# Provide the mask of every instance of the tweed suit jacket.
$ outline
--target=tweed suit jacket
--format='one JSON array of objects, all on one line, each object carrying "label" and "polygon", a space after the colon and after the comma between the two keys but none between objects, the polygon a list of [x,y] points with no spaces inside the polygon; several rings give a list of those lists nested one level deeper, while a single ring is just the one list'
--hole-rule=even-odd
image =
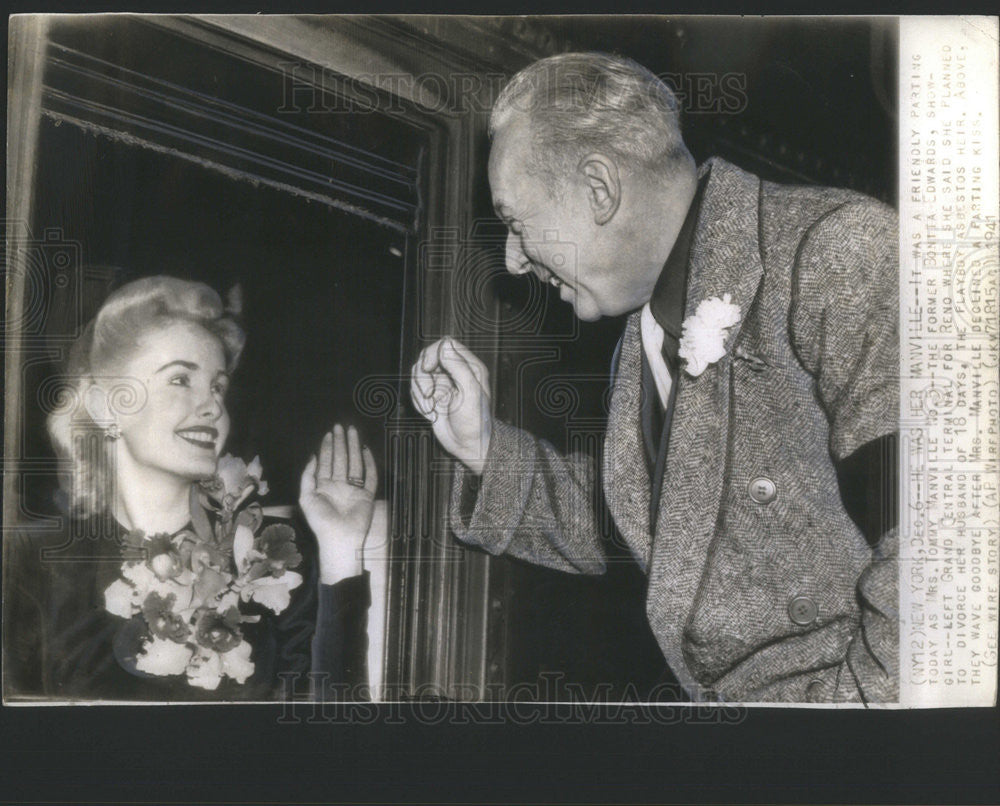
[{"label": "tweed suit jacket", "polygon": [[[871,548],[842,505],[834,464],[867,443],[898,428],[898,225],[892,209],[850,190],[770,184],[717,158],[701,167],[709,176],[691,248],[685,313],[689,316],[703,299],[729,294],[741,317],[727,338],[727,354],[697,377],[680,372],[657,523],[649,524],[650,477],[640,430],[642,350],[638,312],[629,318],[616,355],[602,470],[605,497],[618,529],[648,576],[647,612],[650,625],[673,672],[695,700],[834,702],[890,702],[898,699],[898,590],[895,530]],[[452,492],[451,525],[461,540],[562,570],[600,574],[605,566],[591,492],[596,470],[593,456],[561,455],[549,444],[498,420],[471,514],[461,509],[471,477],[457,470]],[[764,478],[774,486],[772,496],[751,495],[751,485]]]}]

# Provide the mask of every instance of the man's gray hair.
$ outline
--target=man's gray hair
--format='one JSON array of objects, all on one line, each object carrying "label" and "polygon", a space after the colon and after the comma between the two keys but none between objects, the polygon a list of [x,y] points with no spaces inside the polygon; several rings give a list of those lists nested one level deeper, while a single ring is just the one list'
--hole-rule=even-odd
[{"label": "man's gray hair", "polygon": [[534,158],[538,167],[549,173],[559,169],[566,170],[588,153],[600,152],[621,158],[624,166],[670,174],[677,159],[691,160],[681,135],[679,105],[672,90],[652,72],[630,59],[594,52],[561,54],[537,61],[519,71],[503,89],[492,110],[489,129],[491,139],[513,113],[527,114],[533,126]]}]

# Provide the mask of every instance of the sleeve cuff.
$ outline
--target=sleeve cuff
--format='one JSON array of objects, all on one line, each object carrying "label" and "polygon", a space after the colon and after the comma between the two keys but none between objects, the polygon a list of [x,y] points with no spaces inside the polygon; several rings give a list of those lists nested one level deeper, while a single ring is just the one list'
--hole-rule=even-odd
[{"label": "sleeve cuff", "polygon": [[359,575],[346,578],[332,585],[320,585],[316,628],[313,641],[313,698],[327,702],[363,700],[369,699],[367,659],[368,642],[367,629],[367,616],[371,598],[368,571]]},{"label": "sleeve cuff", "polygon": [[534,439],[522,430],[498,420],[495,423],[482,475],[478,478],[457,462],[452,487],[450,517],[452,529],[460,540],[479,546],[493,554],[502,554],[511,542],[523,516],[532,487],[537,449]]},{"label": "sleeve cuff", "polygon": [[346,606],[362,607],[367,608],[371,604],[370,581],[369,571],[365,571],[361,574],[345,578],[332,585],[324,584],[319,585],[319,604],[320,612],[335,612]]}]

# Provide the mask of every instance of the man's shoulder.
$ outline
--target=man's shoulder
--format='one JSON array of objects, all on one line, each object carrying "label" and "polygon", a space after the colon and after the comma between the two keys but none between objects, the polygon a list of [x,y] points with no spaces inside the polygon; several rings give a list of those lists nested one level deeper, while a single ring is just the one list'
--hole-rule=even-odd
[{"label": "man's shoulder", "polygon": [[843,220],[856,218],[873,217],[891,224],[895,219],[896,213],[892,207],[877,199],[852,189],[812,185],[796,185],[762,181],[761,190],[761,204],[766,212],[776,213],[785,218],[809,222],[830,216]]},{"label": "man's shoulder", "polygon": [[811,244],[822,250],[825,245],[835,249],[841,247],[845,238],[857,241],[887,243],[898,240],[898,215],[892,207],[872,197],[850,189],[803,185],[785,185],[763,181],[761,194],[759,230],[764,238],[764,249],[783,242],[790,246]]},{"label": "man's shoulder", "polygon": [[701,172],[710,171],[715,179],[745,185],[758,184],[760,196],[761,213],[766,217],[777,216],[786,221],[800,221],[808,224],[839,210],[839,218],[871,216],[885,220],[889,225],[895,221],[896,213],[892,207],[873,197],[852,189],[801,183],[781,183],[764,179],[719,157],[711,157],[701,168]]}]

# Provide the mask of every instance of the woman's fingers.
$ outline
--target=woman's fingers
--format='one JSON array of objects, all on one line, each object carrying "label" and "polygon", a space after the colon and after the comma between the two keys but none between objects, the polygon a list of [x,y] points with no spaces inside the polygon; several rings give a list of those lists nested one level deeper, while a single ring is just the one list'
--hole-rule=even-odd
[{"label": "woman's fingers", "polygon": [[346,480],[348,473],[348,462],[345,431],[341,424],[334,425],[332,441],[333,443],[333,460],[332,465],[331,478],[341,481]]},{"label": "woman's fingers", "polygon": [[300,481],[300,499],[316,490],[316,476],[317,458],[313,454],[303,470]]},{"label": "woman's fingers", "polygon": [[316,469],[317,478],[321,480],[329,478],[331,474],[332,464],[333,440],[332,434],[328,432],[322,437],[318,459],[318,466]]},{"label": "woman's fingers", "polygon": [[365,470],[362,459],[362,454],[360,441],[357,429],[353,425],[347,429],[347,448],[348,460],[347,477],[348,481],[356,486],[360,487],[364,486]]},{"label": "woman's fingers", "polygon": [[318,455],[312,456],[303,471],[300,483],[300,497],[314,491],[326,481],[346,481],[354,486],[374,493],[378,480],[378,475],[373,453],[367,446],[362,446],[358,430],[353,425],[345,430],[342,425],[336,423],[331,432],[324,435]]},{"label": "woman's fingers", "polygon": [[364,486],[365,490],[374,496],[377,488],[378,480],[378,472],[373,452],[366,445],[363,450],[364,464]]}]

